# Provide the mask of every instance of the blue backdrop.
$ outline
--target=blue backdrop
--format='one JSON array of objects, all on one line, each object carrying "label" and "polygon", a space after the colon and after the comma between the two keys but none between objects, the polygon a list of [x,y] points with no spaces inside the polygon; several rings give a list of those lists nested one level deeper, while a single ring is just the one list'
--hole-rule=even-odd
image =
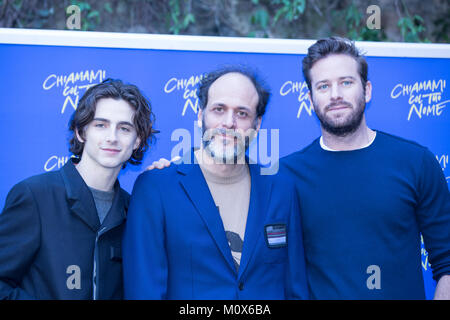
[{"label": "blue backdrop", "polygon": [[[163,157],[169,158],[173,149],[183,140],[194,143],[198,132],[195,126],[197,107],[195,87],[201,75],[221,65],[234,64],[244,64],[256,69],[272,89],[272,95],[262,126],[267,132],[268,139],[279,137],[279,155],[284,156],[305,146],[320,134],[319,124],[307,99],[307,88],[301,73],[301,60],[303,56],[299,54],[252,53],[227,52],[107,48],[27,45],[0,44],[0,122],[0,135],[3,149],[0,159],[0,202],[3,206],[8,191],[17,182],[29,176],[60,168],[70,156],[68,150],[68,122],[78,100],[90,85],[98,83],[109,77],[118,78],[138,86],[151,101],[156,118],[155,128],[161,131],[144,160],[143,165],[138,167],[128,166],[119,176],[122,187],[130,192],[137,175],[154,160]],[[446,86],[449,80],[450,59],[438,58],[416,58],[374,57],[368,56],[369,78],[373,84],[373,97],[367,108],[366,118],[370,127],[416,141],[428,147],[436,156],[448,181],[450,177],[448,165],[450,149],[450,110],[445,109],[450,100],[449,90]],[[435,285],[431,277],[426,251],[422,248],[422,255],[427,297],[431,299]],[[256,156],[262,164],[267,161],[256,143],[251,150],[252,157]],[[172,133],[185,132],[183,138],[171,140]],[[276,152],[273,144],[268,153]]]}]

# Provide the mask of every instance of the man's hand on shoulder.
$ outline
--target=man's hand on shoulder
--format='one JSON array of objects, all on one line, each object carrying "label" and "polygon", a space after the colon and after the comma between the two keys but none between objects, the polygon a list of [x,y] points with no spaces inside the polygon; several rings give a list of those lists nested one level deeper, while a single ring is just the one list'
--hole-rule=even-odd
[{"label": "man's hand on shoulder", "polygon": [[176,156],[170,160],[168,160],[164,158],[160,158],[159,160],[155,161],[149,166],[144,170],[147,171],[155,169],[163,169],[170,166],[172,162],[173,162],[177,161],[181,159],[179,156]]}]

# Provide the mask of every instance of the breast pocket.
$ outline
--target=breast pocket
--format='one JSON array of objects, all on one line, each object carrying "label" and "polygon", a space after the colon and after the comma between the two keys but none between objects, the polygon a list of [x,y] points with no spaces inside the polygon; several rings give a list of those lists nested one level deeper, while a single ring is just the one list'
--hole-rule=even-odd
[{"label": "breast pocket", "polygon": [[263,256],[263,262],[271,264],[284,263],[287,261],[287,246],[283,247],[273,248],[265,248]]}]

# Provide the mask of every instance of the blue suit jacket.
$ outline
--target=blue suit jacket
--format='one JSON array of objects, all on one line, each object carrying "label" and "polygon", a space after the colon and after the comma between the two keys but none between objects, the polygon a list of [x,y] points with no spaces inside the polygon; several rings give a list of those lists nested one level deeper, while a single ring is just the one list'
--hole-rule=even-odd
[{"label": "blue suit jacket", "polygon": [[[180,164],[161,170],[148,171],[140,175],[135,183],[130,204],[123,242],[124,294],[127,299],[308,299],[308,293],[305,269],[304,253],[299,212],[293,184],[279,176],[260,176],[260,166],[250,164],[251,186],[250,202],[240,267],[236,270],[221,218],[200,168],[197,164]],[[286,226],[287,236],[287,245],[277,248],[270,248],[266,242],[265,225],[281,224]]]}]

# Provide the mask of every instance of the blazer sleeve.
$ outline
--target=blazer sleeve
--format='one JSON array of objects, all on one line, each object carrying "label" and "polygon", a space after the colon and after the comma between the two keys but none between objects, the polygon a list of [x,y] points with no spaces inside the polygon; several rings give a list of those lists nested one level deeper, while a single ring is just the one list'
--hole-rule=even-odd
[{"label": "blazer sleeve", "polygon": [[288,233],[288,255],[289,259],[286,283],[287,292],[286,293],[287,299],[298,299],[305,300],[309,299],[309,293],[307,281],[305,257],[301,221],[301,213],[299,209],[299,203],[297,194],[293,184],[290,192],[291,196],[290,211]]},{"label": "blazer sleeve", "polygon": [[124,284],[124,299],[141,300],[139,299],[154,300],[165,299],[167,295],[167,288],[168,266],[165,248],[164,215],[164,210],[162,205],[161,192],[156,183],[152,183],[152,172],[146,172],[138,177],[133,188],[123,240],[123,262]]},{"label": "blazer sleeve", "polygon": [[23,276],[28,272],[33,262],[35,254],[38,250],[40,241],[40,221],[38,209],[31,190],[25,182],[21,182],[12,188],[7,196],[4,209],[0,217],[0,299],[34,299],[31,295],[20,288]]}]

